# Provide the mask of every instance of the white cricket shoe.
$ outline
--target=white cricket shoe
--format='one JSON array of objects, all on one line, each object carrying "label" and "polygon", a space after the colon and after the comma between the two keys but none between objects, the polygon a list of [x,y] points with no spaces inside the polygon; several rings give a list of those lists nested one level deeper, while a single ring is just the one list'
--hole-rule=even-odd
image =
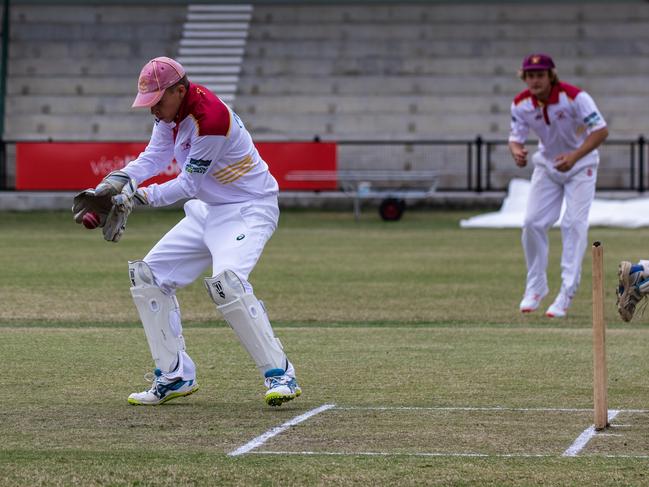
[{"label": "white cricket shoe", "polygon": [[621,261],[618,268],[618,289],[616,290],[617,298],[617,309],[622,319],[627,322],[631,321],[635,312],[637,304],[646,296],[640,290],[640,285],[645,284],[643,268],[640,264],[635,266],[627,261]]},{"label": "white cricket shoe", "polygon": [[133,405],[159,405],[176,398],[189,395],[197,391],[199,387],[195,379],[191,380],[174,379],[170,380],[165,378],[160,369],[156,368],[154,371],[154,377],[146,377],[150,375],[149,372],[145,377],[152,381],[152,386],[149,390],[138,393],[133,393],[129,395],[128,402]]},{"label": "white cricket shoe", "polygon": [[547,295],[547,291],[545,294],[536,293],[532,292],[533,293],[526,293],[520,303],[519,308],[522,313],[529,313],[535,311],[539,306],[544,297]]},{"label": "white cricket shoe", "polygon": [[301,395],[301,390],[295,378],[285,374],[285,369],[269,369],[265,374],[265,384],[268,389],[265,395],[265,400],[268,405],[273,406],[280,406],[285,402],[287,402]]},{"label": "white cricket shoe", "polygon": [[566,316],[569,307],[570,307],[573,296],[561,291],[557,296],[554,301],[546,311],[545,315],[550,318],[562,318]]}]

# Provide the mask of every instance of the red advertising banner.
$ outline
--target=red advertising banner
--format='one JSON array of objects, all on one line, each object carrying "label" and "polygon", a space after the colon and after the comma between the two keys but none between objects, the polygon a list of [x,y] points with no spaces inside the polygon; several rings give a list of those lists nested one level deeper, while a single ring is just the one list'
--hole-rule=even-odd
[{"label": "red advertising banner", "polygon": [[[146,146],[147,142],[18,142],[16,146],[16,190],[46,190],[59,191],[80,190],[96,186],[102,178],[112,171],[120,169],[139,156]],[[335,180],[331,178],[321,181],[308,178],[302,180],[286,177],[290,172],[323,171],[335,174],[336,166],[336,143],[268,142],[257,143],[260,154],[269,165],[271,172],[277,179],[281,190],[313,190],[336,189],[337,185]],[[163,182],[175,177],[180,170],[174,160],[162,174],[147,181],[143,185]]]},{"label": "red advertising banner", "polygon": [[[272,174],[277,180],[281,190],[337,190],[337,184],[335,177],[337,166],[336,143],[304,142],[258,142],[256,146],[261,156],[268,164]],[[334,176],[318,180],[311,177],[305,178],[300,178],[299,174],[311,173],[329,173]]]},{"label": "red advertising banner", "polygon": [[[96,186],[108,173],[122,168],[132,160],[136,159],[148,143],[72,142],[68,143],[26,142],[18,142],[16,146],[16,190],[80,190]],[[172,178],[179,174],[175,160],[167,169],[164,174],[151,179],[149,182],[163,182]]]}]

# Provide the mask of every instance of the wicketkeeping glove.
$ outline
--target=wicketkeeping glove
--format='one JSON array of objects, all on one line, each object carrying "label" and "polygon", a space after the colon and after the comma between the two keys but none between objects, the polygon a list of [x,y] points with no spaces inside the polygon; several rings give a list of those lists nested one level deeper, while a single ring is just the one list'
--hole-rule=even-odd
[{"label": "wicketkeeping glove", "polygon": [[100,218],[100,226],[103,227],[110,212],[113,206],[112,197],[120,193],[125,185],[131,178],[124,171],[114,171],[109,174],[93,189],[91,188],[80,192],[74,197],[72,210],[75,223],[82,223],[83,217],[87,212],[94,212],[98,214]]},{"label": "wicketkeeping glove", "polygon": [[74,220],[77,223],[82,223],[83,218],[86,213],[93,212],[99,216],[100,220],[100,226],[103,227],[107,217],[113,205],[111,196],[106,195],[98,198],[94,189],[90,188],[83,191],[74,196],[72,211]]},{"label": "wicketkeeping glove", "polygon": [[103,227],[103,232],[105,240],[114,242],[118,242],[125,230],[128,217],[135,206],[141,206],[148,205],[148,200],[143,189],[138,189],[135,180],[131,180],[124,185],[120,193],[112,197],[111,201],[113,205],[106,219],[105,225]]},{"label": "wicketkeeping glove", "polygon": [[89,212],[96,212],[101,220],[99,226],[103,228],[104,240],[118,242],[125,230],[128,217],[134,205],[144,205],[148,204],[145,192],[137,189],[137,183],[125,171],[114,171],[109,174],[93,189],[84,190],[75,196],[72,209],[75,222],[81,223],[85,214]]}]

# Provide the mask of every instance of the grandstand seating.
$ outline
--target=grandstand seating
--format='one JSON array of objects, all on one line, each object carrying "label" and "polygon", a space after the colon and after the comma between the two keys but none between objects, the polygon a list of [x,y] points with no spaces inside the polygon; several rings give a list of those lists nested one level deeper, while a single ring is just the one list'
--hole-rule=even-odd
[{"label": "grandstand seating", "polygon": [[272,138],[313,137],[340,138],[467,138],[478,134],[499,139],[507,135],[509,106],[513,95],[525,87],[515,76],[522,57],[532,51],[550,52],[556,59],[561,77],[590,91],[601,106],[615,136],[637,136],[648,116],[636,100],[649,94],[646,77],[649,72],[649,60],[641,58],[649,48],[649,6],[639,3],[619,3],[614,10],[605,4],[555,5],[551,8],[529,4],[440,4],[397,6],[349,6],[329,7],[257,6],[254,12],[236,108],[254,131]]},{"label": "grandstand seating", "polygon": [[[508,136],[510,103],[514,95],[525,87],[516,75],[523,56],[536,50],[554,55],[561,78],[592,93],[610,125],[611,138],[635,138],[649,128],[649,112],[641,101],[649,96],[649,60],[644,53],[649,52],[649,4],[619,2],[614,9],[605,3],[555,4],[507,3],[473,4],[459,3],[361,6],[255,6],[235,108],[254,134],[267,139],[321,138],[334,140],[361,139],[401,140],[436,139],[470,139],[479,134],[486,139],[504,139]],[[360,161],[356,150],[342,156],[341,167],[402,167],[418,169],[430,168],[431,158],[411,154],[394,159],[367,157]],[[603,151],[600,179],[604,186],[624,185],[630,156],[618,148]],[[530,174],[514,168],[508,154],[501,148],[493,153],[492,168],[495,186],[504,187],[511,177]],[[459,164],[454,156],[438,156],[434,167],[448,172]]]},{"label": "grandstand seating", "polygon": [[137,86],[137,77],[144,60],[161,55],[175,56],[179,37],[186,14],[186,6],[139,6],[17,5],[12,7],[7,96],[5,140],[120,140],[147,139],[151,130],[151,116],[145,111],[130,110],[130,105]]}]

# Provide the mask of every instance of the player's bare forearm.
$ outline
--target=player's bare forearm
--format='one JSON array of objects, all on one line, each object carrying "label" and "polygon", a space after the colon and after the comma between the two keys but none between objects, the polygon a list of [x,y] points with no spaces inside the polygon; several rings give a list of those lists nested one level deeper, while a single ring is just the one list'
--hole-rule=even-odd
[{"label": "player's bare forearm", "polygon": [[603,127],[603,128],[593,132],[586,138],[584,142],[575,152],[578,160],[599,147],[604,141],[608,136],[608,131],[607,127]]},{"label": "player's bare forearm", "polygon": [[509,146],[510,152],[516,164],[520,167],[524,167],[527,163],[527,157],[528,153],[523,144],[516,142],[510,141]]},{"label": "player's bare forearm", "polygon": [[587,136],[583,143],[579,148],[572,152],[567,154],[562,154],[555,159],[555,168],[563,173],[571,169],[580,159],[600,146],[608,136],[608,131],[607,127],[603,127],[603,128],[593,132]]}]

